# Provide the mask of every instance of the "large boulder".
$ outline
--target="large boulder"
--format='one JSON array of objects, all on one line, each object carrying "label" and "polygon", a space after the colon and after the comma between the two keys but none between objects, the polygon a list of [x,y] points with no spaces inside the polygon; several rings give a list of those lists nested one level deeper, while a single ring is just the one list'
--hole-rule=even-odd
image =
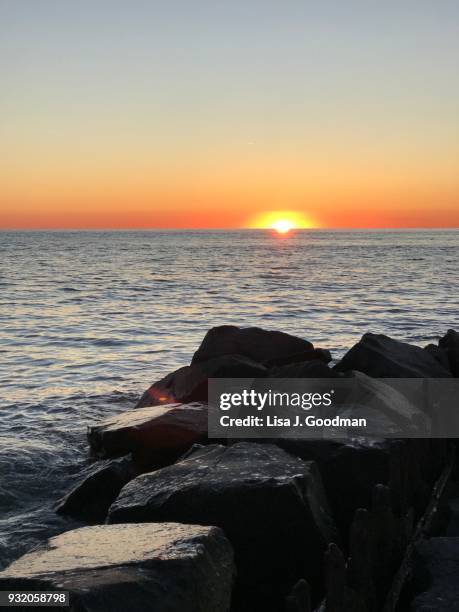
[{"label": "large boulder", "polygon": [[318,465],[324,485],[325,491],[344,542],[345,542],[356,508],[370,508],[374,487],[378,484],[388,485],[391,490],[393,509],[398,518],[403,516],[407,507],[413,507],[417,518],[423,513],[433,485],[438,477],[447,457],[447,446],[443,440],[425,439],[388,440],[359,438],[345,441],[333,440],[312,440],[288,438],[276,439],[276,444],[288,452],[306,461],[313,461]]},{"label": "large boulder", "polygon": [[92,465],[81,474],[79,480],[72,488],[66,496],[57,503],[56,512],[89,522],[103,522],[110,506],[116,498],[124,485],[139,474],[130,458],[124,457],[120,459],[101,461]]},{"label": "large boulder", "polygon": [[200,346],[192,358],[192,364],[205,361],[218,356],[239,354],[260,363],[275,359],[283,358],[314,349],[313,343],[280,331],[269,331],[256,327],[244,328],[228,325],[211,328],[205,336]]},{"label": "large boulder", "polygon": [[150,524],[116,525],[86,527],[64,533],[51,539],[43,548],[29,553],[14,562],[0,574],[0,590],[68,591],[70,595],[70,608],[60,608],[73,612],[182,612],[186,610],[197,612],[229,612],[234,569],[232,547],[219,528],[193,525]]},{"label": "large boulder", "polygon": [[136,408],[179,402],[185,403],[199,401],[206,402],[208,398],[208,378],[250,378],[265,377],[269,371],[262,365],[257,363],[246,357],[238,355],[225,355],[205,362],[182,367],[150,386],[137,403]]},{"label": "large boulder", "polygon": [[410,608],[412,612],[459,612],[459,538],[438,537],[423,541],[417,544],[414,557],[413,583],[416,596]]},{"label": "large boulder", "polygon": [[375,485],[381,483],[388,483],[390,479],[390,441],[357,439],[349,442],[343,442],[336,440],[312,440],[285,438],[277,440],[277,444],[289,453],[307,461],[313,460],[318,466],[321,474],[325,490],[337,524],[340,530],[344,543],[348,542],[345,536],[348,532],[357,508],[369,508],[371,504],[372,492]]},{"label": "large boulder", "polygon": [[357,370],[373,377],[392,378],[437,378],[450,377],[451,373],[447,370],[427,351],[419,347],[403,342],[398,341],[381,334],[366,333],[357,344],[352,347],[335,367],[338,372],[348,372],[352,370]]},{"label": "large boulder", "polygon": [[394,510],[398,516],[402,516],[408,505],[413,505],[419,514],[424,508],[429,490],[421,465],[425,453],[416,447],[417,440],[402,442],[383,440],[356,439],[347,442],[335,440],[307,440],[287,439],[278,439],[277,444],[290,453],[307,461],[312,460],[318,465],[335,520],[345,543],[357,508],[371,508],[373,491],[376,484],[386,484],[390,486]]},{"label": "large boulder", "polygon": [[229,447],[215,445],[198,448],[176,464],[138,477],[123,488],[120,495],[110,509],[108,521],[112,523],[167,520],[220,526],[234,546],[238,576],[236,593],[237,610],[264,611],[278,611],[284,598],[296,580],[305,576],[316,588],[321,575],[322,557],[327,544],[335,538],[336,533],[319,473],[314,462],[305,462],[288,454],[276,446],[241,442]]},{"label": "large boulder", "polygon": [[451,329],[439,340],[439,347],[446,351],[449,363],[450,369],[454,377],[459,377],[459,332]]},{"label": "large boulder", "polygon": [[171,404],[126,411],[107,418],[96,425],[89,427],[87,435],[89,443],[93,452],[100,457],[114,457],[132,453],[134,461],[141,465],[150,464],[155,466],[164,465],[172,462],[197,442],[206,440],[207,434],[207,407],[199,403]]}]

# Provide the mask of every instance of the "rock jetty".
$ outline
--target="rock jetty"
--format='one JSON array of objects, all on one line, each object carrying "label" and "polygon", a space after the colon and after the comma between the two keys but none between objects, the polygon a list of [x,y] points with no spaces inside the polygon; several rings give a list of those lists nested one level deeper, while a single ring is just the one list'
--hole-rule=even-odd
[{"label": "rock jetty", "polygon": [[274,605],[280,609],[282,604],[277,598],[298,578],[304,576],[314,585],[321,579],[322,567],[316,560],[322,557],[329,543],[336,540],[337,534],[316,464],[296,458],[274,445],[240,442],[231,446],[211,445],[193,450],[186,458],[170,466],[140,476],[129,483],[109,510],[108,519],[110,523],[175,521],[180,523],[214,525],[222,528],[234,547],[238,574],[235,596],[246,609],[270,609]]},{"label": "rock jetty", "polygon": [[92,462],[73,489],[55,506],[59,513],[72,516],[92,525],[61,534],[36,551],[26,554],[0,573],[0,590],[69,590],[71,612],[139,611],[172,612],[360,612],[450,610],[457,609],[457,583],[449,576],[459,568],[458,523],[459,505],[454,441],[438,439],[294,439],[286,437],[264,440],[209,440],[207,426],[208,378],[308,378],[353,379],[365,390],[381,420],[406,425],[420,417],[408,399],[381,380],[385,378],[452,379],[459,377],[459,332],[450,330],[436,342],[423,348],[379,334],[367,333],[336,363],[326,348],[316,347],[308,340],[278,331],[224,325],[208,331],[190,363],[149,385],[133,409],[88,427],[88,441]]}]

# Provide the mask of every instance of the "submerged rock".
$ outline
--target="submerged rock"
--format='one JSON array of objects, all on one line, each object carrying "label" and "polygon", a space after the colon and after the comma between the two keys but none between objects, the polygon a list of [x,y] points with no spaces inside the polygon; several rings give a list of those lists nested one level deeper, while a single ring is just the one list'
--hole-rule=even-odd
[{"label": "submerged rock", "polygon": [[56,508],[57,513],[74,517],[89,522],[102,522],[105,518],[109,508],[118,495],[124,485],[137,475],[138,473],[130,458],[125,458],[98,462],[83,473],[79,481],[64,498],[59,501]]},{"label": "submerged rock", "polygon": [[108,418],[96,425],[88,428],[88,441],[94,453],[102,457],[113,457],[131,453],[135,462],[143,464],[162,465],[172,462],[187,450],[195,443],[207,439],[207,407],[198,403],[189,404],[172,404],[127,411]]},{"label": "submerged rock", "polygon": [[183,367],[168,375],[152,385],[142,396],[135,408],[178,402],[186,403],[199,401],[206,402],[208,398],[208,378],[248,378],[265,377],[268,371],[265,367],[245,357],[238,355],[225,355],[205,362]]},{"label": "submerged rock", "polygon": [[67,532],[50,539],[46,546],[21,557],[0,574],[0,590],[25,590],[70,591],[70,612],[182,612],[189,609],[198,612],[229,612],[234,569],[232,547],[219,528],[168,523],[160,524],[144,524],[99,526],[87,527]]},{"label": "submerged rock", "polygon": [[412,612],[459,612],[459,538],[437,537],[421,542],[416,546],[414,558],[414,592],[419,593],[411,605]]},{"label": "submerged rock", "polygon": [[349,350],[335,367],[338,372],[348,372],[352,370],[357,370],[373,377],[392,378],[439,378],[450,377],[451,373],[447,370],[427,351],[419,347],[403,342],[398,341],[381,334],[366,333],[359,342]]},{"label": "submerged rock", "polygon": [[240,354],[260,363],[273,359],[285,358],[289,356],[311,350],[315,348],[311,342],[283,332],[266,330],[256,327],[244,328],[228,325],[211,328],[205,336],[200,346],[192,358],[192,364],[208,360],[219,356]]},{"label": "submerged rock", "polygon": [[316,587],[322,571],[322,557],[327,545],[336,535],[334,524],[324,492],[320,475],[314,462],[305,462],[290,455],[274,445],[241,442],[229,447],[215,445],[194,449],[186,458],[171,466],[138,477],[125,486],[109,511],[109,523],[170,520],[179,522],[216,525],[222,528],[234,547],[238,572],[236,599],[240,610],[278,611],[291,586],[300,578],[305,577]]},{"label": "submerged rock", "polygon": [[439,347],[447,352],[448,359],[450,369],[454,377],[459,377],[459,332],[451,329],[439,340]]}]

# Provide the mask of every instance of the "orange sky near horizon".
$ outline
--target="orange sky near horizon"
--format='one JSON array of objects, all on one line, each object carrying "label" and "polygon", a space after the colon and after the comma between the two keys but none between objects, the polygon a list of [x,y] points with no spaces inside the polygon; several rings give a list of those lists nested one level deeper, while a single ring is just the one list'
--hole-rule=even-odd
[{"label": "orange sky near horizon", "polygon": [[[31,213],[24,216],[0,213],[0,230],[51,230],[68,229],[83,230],[112,229],[116,230],[129,229],[241,229],[267,226],[252,226],[252,217],[231,211],[223,211],[211,213],[197,213],[184,210],[180,211],[150,214],[139,212],[123,213],[108,215],[104,213],[96,213],[84,215],[70,212],[54,212],[47,214]],[[399,229],[420,228],[459,228],[459,214],[446,211],[442,214],[435,211],[391,212],[376,212],[363,209],[347,210],[344,214],[323,214],[321,218],[315,217],[313,223],[303,226],[308,229],[366,229],[389,228]]]},{"label": "orange sky near horizon", "polygon": [[132,181],[132,177],[114,170],[112,181],[108,173],[106,181],[82,180],[62,173],[60,182],[42,181],[17,182],[10,185],[4,179],[3,186],[7,185],[7,193],[0,211],[0,229],[62,229],[209,228],[240,228],[253,227],[267,213],[276,210],[281,217],[283,211],[293,211],[307,218],[306,227],[329,228],[393,228],[428,227],[450,228],[459,227],[459,207],[454,184],[440,181],[432,185],[432,178],[390,177],[389,182],[366,173],[366,181],[342,181],[335,172],[334,185],[330,178],[309,176],[300,172],[295,176],[272,172],[264,178],[254,172],[250,183],[247,175],[236,177],[234,171],[227,177],[212,172],[213,181],[207,181],[198,174],[184,178],[182,173],[182,183],[178,187],[171,176],[162,184],[147,180],[153,174],[146,171],[143,180]]},{"label": "orange sky near horizon", "polygon": [[174,229],[228,229],[266,227],[262,220],[275,210],[279,219],[292,210],[308,220],[305,224],[300,223],[299,227],[324,229],[333,228],[459,228],[459,206],[446,206],[435,208],[412,205],[407,208],[406,203],[397,210],[380,204],[376,206],[354,206],[349,204],[344,207],[330,205],[319,207],[315,206],[291,208],[267,207],[256,208],[249,206],[234,207],[217,205],[203,209],[194,209],[177,207],[166,210],[157,210],[139,209],[128,204],[108,207],[82,207],[74,206],[50,208],[33,207],[13,210],[0,210],[0,229]]},{"label": "orange sky near horizon", "polygon": [[383,3],[340,2],[314,3],[257,0],[222,3],[200,0],[198,11],[193,3],[118,3],[84,0],[75,4],[43,0],[39,4],[0,2],[0,70],[3,92],[0,102],[0,229],[252,228],[255,218],[271,211],[295,211],[308,219],[308,226],[322,228],[459,227],[459,82],[457,78],[459,50],[459,3],[444,0],[442,12],[429,3],[417,2],[415,10],[394,0]]}]

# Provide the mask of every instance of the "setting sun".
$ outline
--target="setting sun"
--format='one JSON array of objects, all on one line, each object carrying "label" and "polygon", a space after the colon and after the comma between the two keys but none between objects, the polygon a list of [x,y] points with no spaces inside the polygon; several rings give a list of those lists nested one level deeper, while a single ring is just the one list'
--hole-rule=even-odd
[{"label": "setting sun", "polygon": [[295,225],[289,221],[285,219],[278,219],[280,220],[274,222],[271,226],[271,228],[282,234],[288,233],[289,231],[295,227]]},{"label": "setting sun", "polygon": [[258,215],[249,223],[248,227],[262,229],[270,229],[274,230],[280,234],[285,234],[294,229],[309,229],[317,225],[312,220],[302,213],[294,211],[270,211]]}]

